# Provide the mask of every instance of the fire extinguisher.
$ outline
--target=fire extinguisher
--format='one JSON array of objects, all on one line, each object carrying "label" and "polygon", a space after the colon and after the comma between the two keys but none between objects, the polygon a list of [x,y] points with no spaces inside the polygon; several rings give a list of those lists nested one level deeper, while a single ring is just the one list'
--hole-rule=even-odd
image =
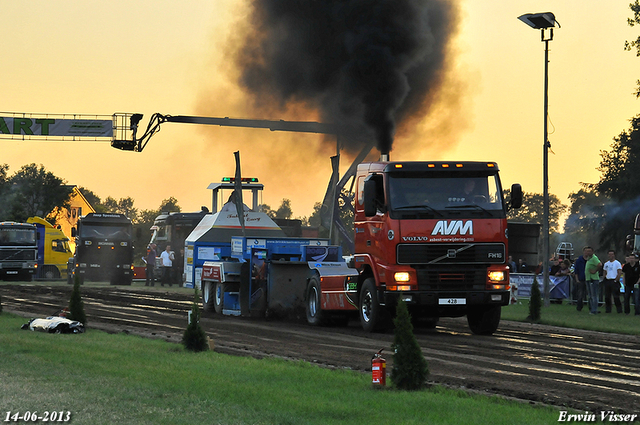
[{"label": "fire extinguisher", "polygon": [[382,348],[372,357],[372,385],[386,386],[386,360],[381,356]]}]

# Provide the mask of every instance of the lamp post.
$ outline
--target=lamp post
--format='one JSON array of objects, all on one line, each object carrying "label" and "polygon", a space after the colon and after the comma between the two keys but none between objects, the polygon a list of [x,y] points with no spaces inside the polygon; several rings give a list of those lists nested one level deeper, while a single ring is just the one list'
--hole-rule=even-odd
[{"label": "lamp post", "polygon": [[548,152],[550,145],[548,138],[548,61],[549,42],[553,39],[553,29],[556,23],[554,14],[550,12],[526,14],[517,17],[532,28],[541,30],[541,39],[545,44],[544,73],[544,109],[543,118],[544,122],[543,129],[543,220],[543,271],[544,305],[548,307],[550,303],[549,294],[550,290],[549,279],[549,203],[548,180]]}]

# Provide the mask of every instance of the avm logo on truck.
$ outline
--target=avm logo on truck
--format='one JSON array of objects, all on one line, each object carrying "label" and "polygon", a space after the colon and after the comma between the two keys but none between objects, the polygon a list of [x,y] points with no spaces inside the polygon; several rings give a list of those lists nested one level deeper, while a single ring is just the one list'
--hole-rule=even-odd
[{"label": "avm logo on truck", "polygon": [[473,235],[473,220],[462,221],[464,220],[441,220],[436,223],[431,235],[457,235],[455,234],[464,235]]}]

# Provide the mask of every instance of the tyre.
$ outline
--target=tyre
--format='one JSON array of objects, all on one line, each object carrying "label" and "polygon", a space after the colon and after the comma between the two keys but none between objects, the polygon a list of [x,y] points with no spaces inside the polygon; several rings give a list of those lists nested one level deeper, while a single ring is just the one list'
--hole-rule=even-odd
[{"label": "tyre", "polygon": [[214,305],[213,301],[214,295],[213,291],[214,283],[209,281],[202,281],[202,289],[203,311],[215,311]]},{"label": "tyre", "polygon": [[224,297],[225,287],[224,283],[216,282],[213,287],[214,289],[213,298],[213,302],[215,313],[222,314],[224,306]]},{"label": "tyre", "polygon": [[318,276],[314,276],[310,278],[306,295],[306,312],[307,320],[310,325],[317,326],[326,324],[325,316],[326,316],[321,307],[321,285]]},{"label": "tyre", "polygon": [[367,332],[371,332],[381,329],[383,322],[383,316],[384,312],[382,307],[379,303],[377,290],[374,278],[367,278],[364,282],[360,291],[359,304],[359,312],[362,328]]},{"label": "tyre", "polygon": [[497,329],[500,321],[501,313],[501,306],[495,306],[491,307],[484,307],[471,309],[467,314],[467,321],[472,332],[477,335],[492,335]]},{"label": "tyre", "polygon": [[48,280],[60,278],[60,274],[58,269],[57,267],[53,267],[47,266],[43,271],[43,277]]}]

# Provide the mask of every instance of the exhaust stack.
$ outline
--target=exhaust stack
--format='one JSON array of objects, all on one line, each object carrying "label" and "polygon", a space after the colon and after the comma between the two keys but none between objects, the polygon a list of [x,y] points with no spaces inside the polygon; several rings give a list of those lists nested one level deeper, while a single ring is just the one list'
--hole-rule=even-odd
[{"label": "exhaust stack", "polygon": [[380,161],[383,162],[388,162],[390,160],[389,157],[389,153],[381,153],[380,157]]}]

